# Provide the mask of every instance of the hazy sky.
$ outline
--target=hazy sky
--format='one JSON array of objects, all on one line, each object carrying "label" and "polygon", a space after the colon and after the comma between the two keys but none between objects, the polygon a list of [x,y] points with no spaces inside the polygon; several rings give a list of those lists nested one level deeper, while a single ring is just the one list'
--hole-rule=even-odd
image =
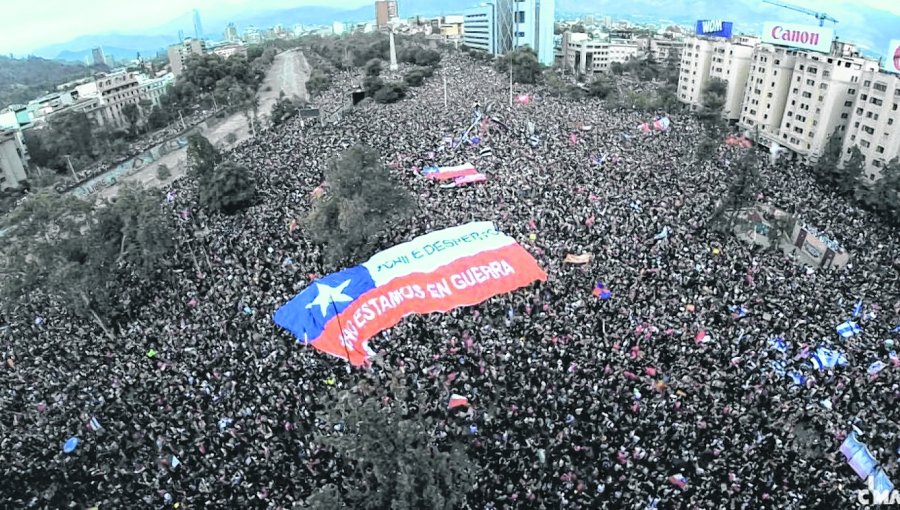
[{"label": "hazy sky", "polygon": [[[83,1],[61,0],[0,0],[0,53],[27,53],[43,45],[65,42],[81,35],[121,32],[126,33],[144,29],[152,29],[196,8],[203,12],[224,14],[228,11],[253,6],[261,9],[286,8],[308,5],[345,6],[350,9],[374,2],[366,0],[91,0]],[[159,35],[152,32],[145,35]]]},{"label": "hazy sky", "polygon": [[[204,12],[225,15],[230,11],[245,10],[250,7],[261,9],[284,8],[311,5],[341,6],[348,9],[374,4],[374,0],[89,0],[85,1],[59,0],[0,0],[0,53],[24,54],[44,45],[65,42],[81,35],[141,31],[147,35],[156,35],[152,29],[197,8]],[[852,14],[855,5],[865,5],[900,15],[900,0],[792,0],[790,2],[831,13],[841,20],[841,13]],[[400,0],[406,12],[415,9],[416,0]],[[610,2],[584,0],[583,5],[599,7]],[[690,6],[691,0],[679,0]],[[473,6],[480,0],[472,0]]]}]

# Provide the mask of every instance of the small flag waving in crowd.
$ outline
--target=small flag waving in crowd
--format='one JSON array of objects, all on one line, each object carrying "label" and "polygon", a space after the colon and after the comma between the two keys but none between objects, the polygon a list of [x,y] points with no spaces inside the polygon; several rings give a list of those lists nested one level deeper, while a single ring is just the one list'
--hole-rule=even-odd
[{"label": "small flag waving in crowd", "polygon": [[522,94],[517,96],[516,96],[515,100],[517,104],[521,104],[528,105],[530,102],[530,96],[527,94]]},{"label": "small flag waving in crowd", "polygon": [[605,285],[602,281],[598,281],[595,286],[593,293],[594,296],[598,297],[602,300],[608,300],[611,296],[611,292]]},{"label": "small flag waving in crowd", "polygon": [[863,302],[861,298],[856,304],[853,309],[852,314],[853,317],[858,317],[862,314],[863,308]]},{"label": "small flag waving in crowd", "polygon": [[469,406],[469,402],[467,398],[463,396],[456,394],[452,394],[449,401],[448,408],[451,409],[464,406],[467,407]]},{"label": "small flag waving in crowd", "polygon": [[428,166],[424,168],[422,172],[425,177],[438,180],[447,180],[477,174],[479,173],[474,166],[470,163],[460,165],[443,167],[433,166]]},{"label": "small flag waving in crowd", "polygon": [[819,347],[810,358],[813,367],[820,371],[821,371],[839,366],[844,366],[848,365],[848,361],[843,353],[824,347]]},{"label": "small flag waving in crowd", "polygon": [[835,328],[837,332],[842,338],[848,338],[860,333],[862,331],[861,327],[854,322],[850,321],[846,321]]}]

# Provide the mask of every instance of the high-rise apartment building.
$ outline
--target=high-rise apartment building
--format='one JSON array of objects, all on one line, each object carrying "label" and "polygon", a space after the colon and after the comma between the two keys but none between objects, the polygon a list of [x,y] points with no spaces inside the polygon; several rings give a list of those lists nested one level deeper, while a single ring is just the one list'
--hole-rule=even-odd
[{"label": "high-rise apartment building", "polygon": [[224,33],[224,40],[227,42],[237,42],[239,39],[238,31],[234,23],[232,22],[226,26]]},{"label": "high-rise apartment building", "polygon": [[[843,138],[860,88],[860,80],[864,71],[877,71],[877,62],[859,57],[856,53],[848,55],[839,53],[825,54],[802,50],[797,56],[794,66],[778,142],[802,157],[814,162],[821,155],[830,136],[836,132]],[[835,47],[844,46],[835,42]]]},{"label": "high-rise apartment building", "polygon": [[187,38],[183,43],[169,46],[167,50],[169,62],[173,73],[177,76],[183,71],[185,60],[191,55],[203,55],[206,51],[206,46],[205,41]]},{"label": "high-rise apartment building", "polygon": [[709,79],[709,71],[712,59],[713,47],[713,40],[701,38],[688,38],[683,47],[680,66],[679,79],[677,86],[677,96],[680,101],[696,108],[701,104],[703,91]]},{"label": "high-rise apartment building", "polygon": [[198,9],[193,9],[193,21],[194,35],[195,39],[203,41],[204,35],[201,21],[200,14]]},{"label": "high-rise apartment building", "polygon": [[712,79],[718,79],[727,83],[726,102],[723,108],[723,117],[729,120],[739,119],[754,46],[760,41],[756,38],[740,36],[731,39],[717,38],[693,37],[687,39],[683,46],[677,93],[679,100],[695,108],[701,105],[705,88]]},{"label": "high-rise apartment building", "polygon": [[376,18],[376,24],[378,29],[383,29],[387,27],[391,19],[398,17],[397,0],[379,0],[375,2]]},{"label": "high-rise apartment building", "polygon": [[900,82],[900,75],[874,70],[865,70],[860,77],[859,91],[853,105],[853,110],[846,128],[842,154],[845,161],[850,155],[851,149],[854,145],[860,150],[865,158],[867,175],[877,176],[885,165],[895,158],[900,158]]},{"label": "high-rise apartment building", "polygon": [[751,60],[751,67],[745,90],[739,124],[746,129],[759,133],[760,137],[767,137],[777,139],[784,114],[795,62],[799,51],[795,49],[767,44],[759,44],[754,49]]}]

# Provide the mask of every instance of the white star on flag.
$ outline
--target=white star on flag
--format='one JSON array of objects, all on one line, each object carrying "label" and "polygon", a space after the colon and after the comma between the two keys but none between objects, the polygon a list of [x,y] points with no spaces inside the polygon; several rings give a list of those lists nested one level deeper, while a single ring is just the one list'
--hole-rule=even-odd
[{"label": "white star on flag", "polygon": [[333,303],[344,302],[349,302],[354,299],[342,293],[349,284],[351,280],[348,279],[336,287],[332,287],[319,283],[315,284],[318,290],[318,295],[314,300],[306,305],[307,310],[315,306],[319,306],[323,317],[327,315],[328,306]]}]

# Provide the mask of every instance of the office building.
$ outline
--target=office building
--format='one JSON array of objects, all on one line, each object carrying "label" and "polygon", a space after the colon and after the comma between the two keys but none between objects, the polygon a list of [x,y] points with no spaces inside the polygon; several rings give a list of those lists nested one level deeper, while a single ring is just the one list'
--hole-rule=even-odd
[{"label": "office building", "polygon": [[105,65],[107,64],[105,56],[102,47],[92,48],[91,55],[91,61],[92,65]]},{"label": "office building", "polygon": [[379,0],[375,2],[376,20],[376,25],[379,30],[387,28],[388,25],[391,20],[398,17],[398,9],[396,0]]},{"label": "office building", "polygon": [[243,39],[245,43],[250,44],[258,44],[263,41],[263,37],[261,32],[256,27],[250,26],[245,30]]},{"label": "office building", "polygon": [[26,153],[20,134],[12,130],[0,130],[0,189],[15,188],[19,187],[22,182],[27,179],[26,168]]},{"label": "office building", "polygon": [[227,43],[225,44],[220,44],[216,46],[212,46],[209,48],[211,53],[216,55],[224,59],[227,59],[233,56],[240,56],[247,57],[247,48],[245,45],[238,43]]},{"label": "office building", "polygon": [[228,23],[225,29],[224,34],[224,40],[231,43],[239,41],[238,31],[234,23]]},{"label": "office building", "polygon": [[[529,47],[534,50],[542,64],[552,65],[554,58],[554,0],[498,0],[469,10],[464,13],[463,41],[468,46],[497,55],[502,55],[514,48]],[[469,36],[470,29],[474,33]]]},{"label": "office building", "polygon": [[495,25],[495,4],[488,3],[465,11],[463,15],[463,43],[470,48],[486,52],[492,54],[498,54],[496,37],[497,33],[497,29]]},{"label": "office building", "polygon": [[193,21],[194,35],[195,39],[203,41],[204,35],[201,21],[200,16],[199,10],[195,9],[193,11]]},{"label": "office building", "polygon": [[177,76],[183,71],[185,62],[190,55],[202,55],[206,53],[206,46],[204,41],[195,39],[188,38],[181,43],[169,46],[167,50],[169,62],[173,73]]},{"label": "office building", "polygon": [[866,172],[869,176],[877,177],[885,165],[895,158],[900,158],[900,109],[900,75],[869,69],[861,74],[859,91],[856,97],[845,133],[842,155],[845,161],[850,157],[851,148],[855,145],[865,158]]},{"label": "office building", "polygon": [[604,73],[609,72],[612,63],[623,63],[629,59],[637,56],[639,52],[639,46],[637,42],[628,40],[607,41],[590,38],[587,34],[579,33],[565,32],[562,36],[561,48],[562,52],[562,61],[566,70],[590,76],[596,73]]}]

